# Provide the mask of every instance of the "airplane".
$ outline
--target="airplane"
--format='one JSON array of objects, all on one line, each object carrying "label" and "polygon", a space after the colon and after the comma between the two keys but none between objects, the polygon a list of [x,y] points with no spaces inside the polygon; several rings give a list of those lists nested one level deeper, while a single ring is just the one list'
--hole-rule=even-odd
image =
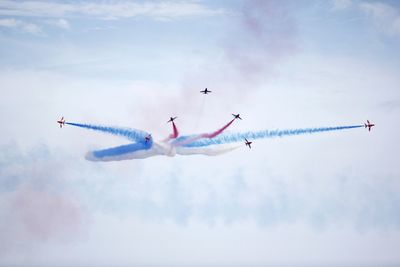
[{"label": "airplane", "polygon": [[171,120],[167,121],[167,123],[172,122],[178,117],[170,117],[170,119]]},{"label": "airplane", "polygon": [[368,119],[366,124],[365,122],[364,125],[366,129],[368,127],[369,132],[374,125],[375,127],[375,124],[371,124]]},{"label": "airplane", "polygon": [[64,124],[65,126],[65,120],[63,116],[61,119],[56,122],[59,123],[60,127],[61,129]]},{"label": "airplane", "polygon": [[252,142],[248,141],[245,137],[245,145],[249,147],[251,150],[251,146]]},{"label": "airplane", "polygon": [[206,94],[213,92],[211,91],[206,88],[205,89],[205,90],[200,91],[201,93]]},{"label": "airplane", "polygon": [[238,119],[242,120],[242,117],[241,119],[240,114],[231,114],[233,115],[235,119]]},{"label": "airplane", "polygon": [[150,141],[152,137],[150,133],[149,136],[148,134],[145,138],[145,143],[146,143]]}]

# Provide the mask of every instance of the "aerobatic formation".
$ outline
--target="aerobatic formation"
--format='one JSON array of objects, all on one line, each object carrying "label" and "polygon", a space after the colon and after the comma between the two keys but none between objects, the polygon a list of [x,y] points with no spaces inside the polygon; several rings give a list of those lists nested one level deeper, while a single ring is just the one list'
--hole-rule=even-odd
[{"label": "aerobatic formation", "polygon": [[[100,150],[90,151],[86,154],[86,159],[93,161],[115,161],[133,159],[141,159],[159,155],[171,156],[180,155],[190,155],[199,154],[211,156],[217,155],[231,151],[241,146],[243,143],[250,148],[253,141],[249,140],[289,136],[351,129],[365,127],[370,131],[374,124],[369,122],[359,125],[342,126],[311,128],[306,128],[282,130],[268,130],[228,133],[223,133],[235,120],[242,119],[239,114],[232,114],[233,118],[221,128],[209,133],[186,135],[180,135],[177,127],[175,121],[178,117],[172,117],[166,122],[172,124],[172,132],[167,138],[160,140],[154,140],[151,134],[141,130],[125,128],[67,122],[63,117],[57,122],[61,128],[66,125],[74,126],[102,132],[127,138],[133,143]],[[207,88],[200,93],[206,94],[211,92]]]}]

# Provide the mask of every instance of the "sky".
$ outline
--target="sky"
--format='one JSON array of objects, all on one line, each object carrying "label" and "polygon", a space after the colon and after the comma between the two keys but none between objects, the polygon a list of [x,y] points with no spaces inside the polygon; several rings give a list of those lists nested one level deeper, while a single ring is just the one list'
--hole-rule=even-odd
[{"label": "sky", "polygon": [[[138,1],[18,1],[0,0],[0,238],[0,266],[361,266],[396,266],[400,264],[400,165],[398,161],[400,102],[400,6],[398,1],[369,0],[299,1],[240,0]],[[240,113],[243,121],[235,121],[230,130],[235,132],[362,124],[368,119],[377,125],[369,132],[363,128],[344,131],[254,141],[251,151],[243,145],[232,152],[215,157],[201,156],[152,157],[147,159],[112,162],[92,162],[85,159],[86,151],[127,144],[126,139],[69,126],[60,129],[55,121],[63,115],[67,121],[137,128],[152,133],[155,139],[164,139],[172,130],[166,122],[170,116],[178,116],[176,123],[183,135],[216,130],[232,118],[230,113]],[[205,97],[198,93],[206,87],[213,92]]]}]

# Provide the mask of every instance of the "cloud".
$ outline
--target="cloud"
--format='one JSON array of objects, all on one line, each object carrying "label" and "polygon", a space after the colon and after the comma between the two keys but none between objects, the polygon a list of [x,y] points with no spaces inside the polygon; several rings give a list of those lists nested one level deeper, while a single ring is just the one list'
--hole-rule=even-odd
[{"label": "cloud", "polygon": [[59,19],[55,21],[54,20],[53,25],[54,25],[62,29],[63,29],[67,30],[71,28],[69,22],[65,19]]},{"label": "cloud", "polygon": [[158,170],[151,169],[155,162],[142,164],[142,173],[124,180],[125,175],[113,176],[117,182],[107,183],[96,178],[96,192],[88,192],[97,203],[102,203],[102,212],[125,218],[131,216],[157,223],[173,222],[180,225],[193,221],[211,225],[217,222],[222,222],[228,225],[243,222],[255,223],[264,229],[286,224],[294,225],[303,224],[315,230],[344,226],[363,231],[400,229],[399,201],[400,197],[395,193],[399,186],[395,175],[374,175],[360,179],[358,175],[343,171],[334,175],[321,172],[313,172],[309,176],[299,175],[292,178],[272,173],[269,167],[263,168],[257,163],[253,163],[259,170],[249,170],[242,166],[241,171],[235,168],[224,168],[225,174],[218,173],[218,167],[226,163],[226,159],[214,158],[215,163],[207,162],[207,168],[200,173],[196,170],[192,171],[194,162],[201,163],[203,159],[196,158],[185,160],[188,168],[178,165],[179,170],[174,170],[175,166],[162,166],[162,160],[157,161]]},{"label": "cloud", "polygon": [[218,62],[213,59],[213,65],[209,66],[209,62],[202,69],[206,70],[199,73],[194,73],[193,76],[201,76],[201,80],[210,80],[215,82],[220,88],[229,87],[229,95],[233,95],[232,98],[238,97],[242,100],[245,95],[242,90],[256,90],[257,86],[277,74],[277,69],[288,59],[297,53],[297,30],[295,17],[290,5],[285,1],[280,2],[269,0],[265,1],[257,0],[249,0],[242,3],[235,12],[235,15],[230,18],[228,29],[222,38],[221,42],[221,55]]},{"label": "cloud", "polygon": [[170,1],[146,2],[141,3],[137,2],[124,1],[120,2],[102,2],[86,1],[75,4],[67,3],[53,3],[42,1],[6,1],[0,1],[0,15],[9,16],[44,17],[58,17],[81,16],[88,16],[106,19],[114,19],[129,18],[143,16],[159,19],[169,19],[196,16],[204,16],[215,15],[223,13],[222,9],[213,10],[206,7],[198,2]]},{"label": "cloud", "polygon": [[384,3],[378,2],[366,2],[360,4],[360,8],[366,15],[370,17],[381,31],[390,35],[400,35],[400,12],[399,8]]},{"label": "cloud", "polygon": [[14,144],[1,146],[2,155],[0,159],[0,240],[0,255],[14,250],[29,249],[37,243],[47,241],[68,241],[79,235],[86,217],[84,210],[79,203],[68,190],[63,175],[63,165],[60,160],[52,156],[46,147],[39,146],[29,151],[22,151]]},{"label": "cloud", "polygon": [[34,34],[38,34],[42,33],[42,31],[40,27],[34,24],[30,23],[24,23],[22,26],[22,30],[28,33]]},{"label": "cloud", "polygon": [[22,21],[11,18],[12,19],[0,19],[0,27],[11,28],[20,29],[18,30],[32,34],[41,34],[42,32],[41,28],[35,24]]},{"label": "cloud", "polygon": [[332,10],[338,11],[345,10],[354,7],[371,21],[372,21],[377,29],[381,32],[386,34],[390,36],[400,36],[400,9],[396,6],[384,2],[374,1],[363,1],[341,0],[332,0]]},{"label": "cloud", "polygon": [[15,19],[0,19],[0,26],[3,27],[11,27],[9,28],[17,27],[18,23]]},{"label": "cloud", "polygon": [[[240,76],[244,76],[245,79],[263,77],[272,75],[278,65],[287,58],[293,55],[296,50],[296,36],[297,31],[295,22],[288,4],[284,2],[252,0],[245,2],[242,8],[233,34],[227,41],[224,48],[227,61],[233,66]],[[240,40],[235,36],[241,36]]]},{"label": "cloud", "polygon": [[345,9],[351,6],[352,4],[352,0],[332,0],[332,6],[333,10],[340,10]]},{"label": "cloud", "polygon": [[399,109],[400,107],[400,100],[398,99],[394,99],[390,100],[382,101],[381,103],[377,104],[377,108],[381,109],[387,112],[393,112]]}]

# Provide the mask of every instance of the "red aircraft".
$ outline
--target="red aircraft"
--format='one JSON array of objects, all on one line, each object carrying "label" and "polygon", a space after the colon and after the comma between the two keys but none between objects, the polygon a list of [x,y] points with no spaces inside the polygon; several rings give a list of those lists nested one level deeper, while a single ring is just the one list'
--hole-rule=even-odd
[{"label": "red aircraft", "polygon": [[65,120],[63,116],[61,119],[56,122],[59,123],[60,127],[61,129],[64,124],[65,126]]},{"label": "red aircraft", "polygon": [[371,124],[368,119],[366,124],[365,122],[364,125],[366,129],[368,127],[369,132],[374,125],[375,127],[375,124]]},{"label": "red aircraft", "polygon": [[252,142],[248,141],[245,137],[245,145],[249,147],[251,150],[251,146]]}]

